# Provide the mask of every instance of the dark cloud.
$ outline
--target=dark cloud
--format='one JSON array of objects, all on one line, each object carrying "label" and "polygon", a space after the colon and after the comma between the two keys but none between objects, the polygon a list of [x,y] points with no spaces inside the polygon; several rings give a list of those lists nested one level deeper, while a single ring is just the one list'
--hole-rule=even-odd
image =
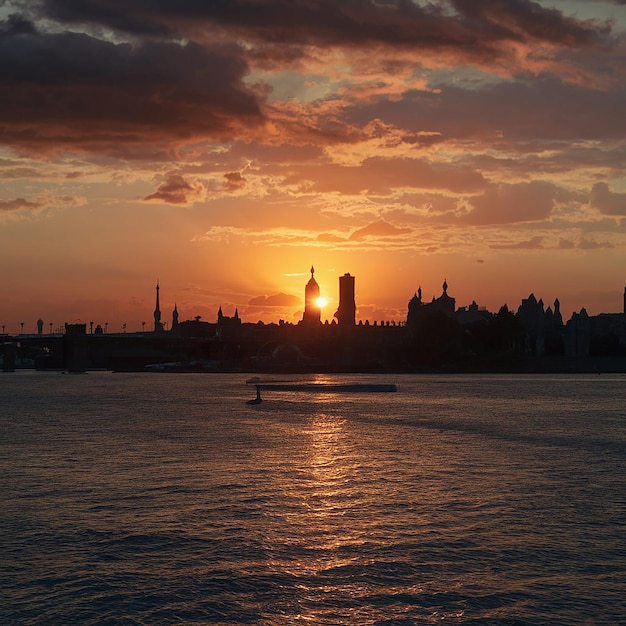
[{"label": "dark cloud", "polygon": [[211,137],[232,137],[240,127],[260,122],[261,115],[258,96],[242,83],[248,69],[237,44],[206,46],[149,41],[139,44],[117,44],[79,33],[42,33],[25,27],[15,28],[16,18],[4,23],[0,39],[0,89],[3,95],[0,101],[0,142],[32,149],[79,148],[86,150],[97,150],[123,143],[145,144]]},{"label": "dark cloud", "polygon": [[509,39],[522,38],[561,44],[569,46],[585,46],[596,42],[601,37],[597,25],[566,17],[557,9],[543,7],[537,2],[526,0],[450,0],[452,4],[458,12],[472,23],[484,26],[491,25],[494,31]]},{"label": "dark cloud", "polygon": [[[570,142],[574,139],[607,140],[626,138],[626,126],[623,122],[623,112],[626,105],[626,90],[622,79],[607,89],[591,89],[582,85],[565,83],[556,79],[542,76],[536,79],[492,82],[484,85],[463,87],[447,84],[442,80],[434,85],[441,88],[431,92],[418,91],[408,92],[400,99],[358,104],[346,111],[346,120],[359,125],[366,124],[372,119],[381,118],[398,127],[414,133],[424,131],[439,132],[445,140],[475,140],[504,148],[513,143],[519,144],[516,149],[541,152],[543,145]],[[574,150],[570,143],[567,147]]]},{"label": "dark cloud", "polygon": [[[372,45],[384,45],[389,51],[413,49],[426,53],[448,51],[447,63],[490,63],[502,56],[511,59],[511,42],[543,40],[553,46],[585,47],[608,35],[604,25],[578,20],[528,0],[453,0],[449,6],[433,2],[420,4],[407,0],[316,0],[177,0],[43,0],[24,3],[24,15],[12,15],[0,24],[0,120],[0,143],[33,151],[74,150],[123,154],[129,158],[145,158],[145,146],[159,147],[161,160],[177,157],[171,145],[206,138],[223,141],[249,137],[250,126],[264,122],[264,101],[270,88],[245,84],[251,63],[273,53],[283,63],[301,58],[294,48],[339,46],[369,51]],[[596,107],[598,117],[589,116],[589,109],[599,104],[588,94],[563,94],[559,103],[569,113],[547,123],[545,85],[531,93],[507,92],[504,86],[476,94],[449,89],[438,95],[408,94],[408,101],[385,105],[387,118],[404,117],[406,129],[418,125],[423,134],[421,142],[469,136],[495,126],[509,137],[528,135],[527,126],[554,134],[566,120],[583,128],[607,127],[617,114]],[[306,144],[331,142],[334,126],[321,118],[307,126],[300,114],[282,117],[279,125],[306,138]],[[530,100],[536,107],[521,111],[520,106]],[[348,137],[335,136],[333,141],[349,141]],[[104,35],[108,27],[118,35]],[[368,113],[356,110],[355,119]]]},{"label": "dark cloud", "polygon": [[591,191],[589,199],[590,205],[598,210],[605,215],[626,216],[626,193],[619,193],[611,192],[608,185],[602,181],[594,185]]},{"label": "dark cloud", "polygon": [[165,181],[158,187],[157,191],[144,198],[144,201],[154,201],[178,205],[189,204],[204,198],[205,192],[204,186],[198,182],[188,182],[180,174],[170,174]]},{"label": "dark cloud", "polygon": [[201,37],[204,31],[227,30],[257,41],[286,44],[361,46],[376,43],[435,50],[446,48],[462,49],[467,53],[484,55],[487,50],[494,52],[494,43],[525,40],[536,40],[569,45],[587,45],[596,41],[601,30],[598,25],[565,16],[555,9],[547,9],[529,0],[453,0],[449,3],[456,13],[439,3],[432,2],[421,4],[407,0],[341,0],[212,0],[208,2],[193,0],[107,0],[42,0],[39,6],[43,15],[63,23],[106,26],[117,31],[152,36],[170,36],[181,35]]}]

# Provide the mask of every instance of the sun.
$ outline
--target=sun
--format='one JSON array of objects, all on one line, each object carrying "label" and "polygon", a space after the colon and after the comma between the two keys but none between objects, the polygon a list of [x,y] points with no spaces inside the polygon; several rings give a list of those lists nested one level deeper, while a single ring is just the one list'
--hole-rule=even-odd
[{"label": "sun", "polygon": [[316,300],[316,303],[317,305],[320,309],[326,306],[328,301],[327,298],[322,297],[318,297]]}]

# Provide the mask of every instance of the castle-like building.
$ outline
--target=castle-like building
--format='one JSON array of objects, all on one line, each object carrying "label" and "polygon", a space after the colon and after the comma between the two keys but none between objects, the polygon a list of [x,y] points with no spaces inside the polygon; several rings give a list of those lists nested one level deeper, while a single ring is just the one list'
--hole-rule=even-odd
[{"label": "castle-like building", "polygon": [[447,282],[445,278],[442,287],[442,294],[437,298],[433,297],[432,301],[428,303],[422,302],[422,290],[420,285],[417,291],[408,303],[407,326],[411,329],[415,329],[424,317],[436,313],[440,313],[451,318],[455,316],[455,298],[449,296],[447,292],[448,286]]}]

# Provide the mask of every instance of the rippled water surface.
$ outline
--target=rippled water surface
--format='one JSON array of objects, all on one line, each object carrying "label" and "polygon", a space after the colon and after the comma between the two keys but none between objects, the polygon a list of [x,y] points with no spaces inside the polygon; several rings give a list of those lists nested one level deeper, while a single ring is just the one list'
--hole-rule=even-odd
[{"label": "rippled water surface", "polygon": [[[268,393],[258,407],[244,402],[254,396],[243,375],[137,374],[90,373],[85,375],[21,372],[0,375],[0,624],[374,624],[609,625],[626,623],[626,486],[626,376],[536,376],[362,377],[357,380],[398,383],[396,394],[324,394]],[[324,376],[318,380],[351,382],[352,377]]]}]

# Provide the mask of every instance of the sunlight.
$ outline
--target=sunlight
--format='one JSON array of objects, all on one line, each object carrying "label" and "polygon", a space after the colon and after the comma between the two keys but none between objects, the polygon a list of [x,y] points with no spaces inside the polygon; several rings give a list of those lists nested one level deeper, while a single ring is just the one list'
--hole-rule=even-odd
[{"label": "sunlight", "polygon": [[316,303],[317,305],[320,309],[325,307],[326,306],[328,302],[327,298],[321,297],[320,297],[316,299]]}]

